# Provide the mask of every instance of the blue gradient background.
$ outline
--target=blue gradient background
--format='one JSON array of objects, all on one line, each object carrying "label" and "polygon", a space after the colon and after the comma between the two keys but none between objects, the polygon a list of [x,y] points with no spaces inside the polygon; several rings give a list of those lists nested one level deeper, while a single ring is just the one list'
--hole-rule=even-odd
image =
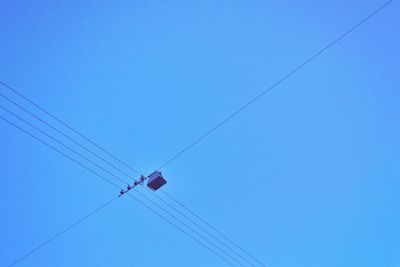
[{"label": "blue gradient background", "polygon": [[[106,1],[0,1],[0,78],[101,144],[144,173],[150,173],[174,154],[381,5],[385,1],[116,1],[112,4]],[[400,74],[399,1],[394,1],[390,6],[205,140],[162,171],[169,181],[165,189],[270,266],[400,266]],[[117,194],[117,191],[93,175],[5,123],[0,121],[0,154],[2,187],[0,197],[0,266],[5,266],[26,252]],[[223,262],[129,198],[123,198],[23,261],[19,266],[225,266]],[[23,104],[27,104],[2,87],[1,92]],[[1,105],[19,111],[1,99]]]}]

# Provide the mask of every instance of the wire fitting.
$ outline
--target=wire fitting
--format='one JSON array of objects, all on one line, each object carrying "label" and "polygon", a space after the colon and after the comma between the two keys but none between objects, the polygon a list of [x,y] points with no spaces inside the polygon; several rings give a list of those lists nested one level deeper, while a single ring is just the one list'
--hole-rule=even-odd
[{"label": "wire fitting", "polygon": [[119,198],[120,197],[128,192],[135,187],[139,185],[143,185],[144,181],[149,178],[147,177],[146,177],[142,175],[141,176],[139,180],[134,180],[133,185],[129,185],[128,183],[128,185],[126,189],[126,190],[121,189],[119,194]]}]

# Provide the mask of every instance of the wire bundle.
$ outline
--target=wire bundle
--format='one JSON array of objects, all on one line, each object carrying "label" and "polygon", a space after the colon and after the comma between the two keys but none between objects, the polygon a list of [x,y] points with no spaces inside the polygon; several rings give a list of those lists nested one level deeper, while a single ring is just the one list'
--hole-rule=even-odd
[{"label": "wire bundle", "polygon": [[[9,104],[17,108],[26,115],[29,115],[34,121],[26,119],[10,109],[0,104],[0,108],[7,116],[0,115],[1,119],[81,167],[85,169],[115,188],[122,190],[122,187],[130,184],[130,180],[132,176],[113,164],[106,158],[43,118],[37,115],[25,106],[0,92],[0,96]],[[246,266],[244,263],[250,266],[256,266],[252,261],[265,266],[265,265],[229,239],[214,227],[181,203],[170,194],[162,189],[165,198],[148,189],[147,190],[157,201],[135,188],[132,194],[130,191],[127,195],[199,244],[224,261],[231,266]],[[21,98],[72,131],[108,155],[115,159],[123,165],[128,167],[133,173],[143,176],[144,175],[106,150],[96,143],[50,113],[5,83],[0,81],[0,84],[4,86]],[[8,266],[13,266],[65,233],[94,215],[115,201],[119,197],[114,197],[77,221],[31,250]],[[68,140],[78,146],[82,152],[66,143],[61,137]],[[54,131],[59,137],[46,131],[43,127],[43,125]],[[50,143],[43,138],[43,136],[55,143]],[[32,133],[34,129],[39,135]],[[20,126],[21,122],[24,126]]]},{"label": "wire bundle", "polygon": [[[155,201],[134,187],[134,194],[130,192],[126,194],[132,198],[177,229],[221,259],[231,266],[264,266],[266,265],[237,244],[166,191],[161,191],[167,199],[149,190],[158,201]],[[37,115],[21,104],[1,92],[0,96],[10,104],[16,107],[33,118],[35,122],[39,122],[54,131],[59,135],[80,147],[82,152],[77,150],[32,122],[27,120],[4,106],[0,106],[3,111],[8,114],[8,118],[0,115],[1,119],[21,131],[103,180],[112,186],[122,190],[121,183],[125,186],[130,184],[125,178],[132,179],[129,174],[86,145],[78,141],[41,117]],[[273,89],[296,73],[301,69],[378,13],[394,1],[390,0],[381,6],[349,29],[288,73],[224,119],[218,124],[206,132],[185,148],[161,165],[158,170],[162,169],[174,161],[187,151],[232,119],[241,112],[264,96]],[[98,150],[127,168],[136,174],[143,175],[134,168],[84,135],[37,104],[4,82],[0,81],[1,85],[45,115],[53,119],[61,126],[66,128]],[[8,266],[13,266],[30,256],[38,250],[72,229],[114,202],[118,196],[108,201],[31,250]],[[61,146],[69,152],[66,152],[47,142],[30,131],[16,123],[15,119]],[[92,168],[98,169],[108,175],[101,174]],[[90,154],[90,156],[84,155],[83,151]]]}]

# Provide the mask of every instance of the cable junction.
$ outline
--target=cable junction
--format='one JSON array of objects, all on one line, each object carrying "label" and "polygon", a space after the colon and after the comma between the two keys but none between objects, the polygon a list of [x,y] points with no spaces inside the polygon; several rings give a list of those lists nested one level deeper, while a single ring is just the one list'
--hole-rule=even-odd
[{"label": "cable junction", "polygon": [[132,186],[128,184],[126,189],[121,189],[120,192],[119,197],[120,197],[127,193],[134,188],[139,185],[142,185],[142,187],[144,182],[147,178],[145,176],[141,176],[139,180],[134,180],[133,184]]},{"label": "cable junction", "polygon": [[[107,171],[111,175],[118,179],[119,177],[109,172],[86,157],[75,150],[41,129],[33,124],[27,121],[18,115],[6,108],[0,105],[0,107],[8,113],[19,120],[27,124],[47,137],[61,145],[79,156],[95,166],[100,168],[104,171]],[[151,191],[155,191],[157,190],[166,183],[160,172],[155,172],[147,177],[141,176],[140,180],[134,182],[133,186],[128,185],[127,190],[120,190],[120,196],[121,196],[138,185],[143,185],[145,180],[149,180],[149,183],[147,185],[150,189],[147,190]],[[190,227],[182,221],[183,220],[178,219],[169,212],[142,194],[146,199],[154,204],[159,208],[171,216],[180,223],[189,228],[193,232],[208,243],[219,250],[221,249],[216,246],[201,234]],[[204,231],[209,235],[215,239],[217,238],[209,234],[209,232],[190,219],[193,224],[201,230]],[[176,211],[178,210],[161,198],[155,194],[154,194],[157,198],[161,200]],[[181,212],[177,212],[188,220],[189,218]],[[220,250],[229,257],[231,256],[223,250]],[[43,142],[42,138],[37,140]],[[23,132],[28,133],[24,129]],[[26,108],[22,110],[27,111]],[[15,123],[11,125],[16,126]],[[21,127],[17,129],[22,130]],[[227,246],[224,244],[225,248]],[[137,193],[141,194],[140,192]],[[236,261],[236,259],[233,260]]]},{"label": "cable junction", "polygon": [[120,197],[127,193],[134,188],[139,185],[143,186],[145,181],[148,180],[147,187],[151,189],[147,189],[151,191],[156,191],[166,184],[167,182],[161,173],[161,172],[156,171],[146,177],[142,175],[141,176],[139,180],[134,180],[133,185],[128,185],[126,189],[127,190],[120,190],[120,194],[119,197]]},{"label": "cable junction", "polygon": [[[395,0],[390,0],[385,3],[367,16],[348,30],[340,35],[330,43],[321,49],[301,64],[253,98],[227,117],[214,127],[210,129],[181,151],[172,157],[157,169],[153,174],[162,174],[158,171],[175,160],[188,150],[204,139],[241,112],[264,96],[267,93],[289,78],[305,66],[318,57],[335,44],[341,40],[382,10]],[[234,266],[231,261],[183,230],[178,226],[150,207],[133,196],[129,191],[139,185],[143,185],[145,180],[148,180],[147,186],[153,190],[158,190],[151,187],[152,174],[147,177],[145,177],[136,170],[112,154],[102,147],[44,109],[5,83],[0,80],[0,84],[9,89],[55,120],[75,133],[123,165],[141,176],[139,180],[135,180],[132,187],[129,183],[126,190],[121,189],[120,194],[116,199],[121,196],[126,194],[135,199],[172,225],[183,232],[201,245],[207,248],[213,253],[225,261],[232,266]],[[0,118],[39,141],[43,144],[51,148],[65,157],[116,187],[120,188],[119,186],[84,164],[32,134],[4,117],[0,116]],[[94,152],[68,136],[40,118],[14,102],[19,107],[57,132],[98,158],[108,165],[129,177],[129,175]],[[254,260],[264,266],[265,265],[249,254],[235,243],[228,238],[183,205],[181,204],[190,213],[208,225],[227,240],[239,248]],[[167,213],[176,220],[177,220],[190,229],[186,224],[178,219],[172,213]],[[52,241],[52,238],[41,245],[42,247]],[[28,256],[41,247],[35,249],[23,257]],[[77,223],[94,214],[93,212]],[[225,254],[231,259],[235,259],[226,253]],[[56,237],[66,232],[65,231],[59,233]],[[7,100],[6,96],[2,94],[0,95]],[[150,201],[158,207],[161,207],[155,203]],[[164,179],[164,184],[167,182]],[[159,185],[152,185],[156,187]],[[222,252],[224,250],[218,249]],[[175,200],[179,204],[181,203]],[[203,239],[207,240],[202,236]]]},{"label": "cable junction", "polygon": [[[192,239],[201,245],[209,250],[214,254],[232,266],[236,266],[223,255],[217,252],[212,248],[189,233],[157,211],[150,207],[146,204],[139,200],[131,194],[126,193],[131,197],[159,216]],[[107,179],[96,172],[86,165],[74,159],[63,152],[55,148],[41,139],[14,123],[0,115],[0,119],[5,121],[19,130],[32,137],[43,144],[51,148],[65,157],[76,163],[87,170],[100,177],[100,178]],[[201,234],[196,231],[171,213],[164,209],[153,201],[147,197],[143,194],[136,190],[140,195],[152,203],[165,212],[175,220],[182,224],[185,227],[192,231],[202,239],[206,240],[207,243],[210,243],[214,247],[216,246]],[[156,171],[148,177],[149,182],[148,182],[147,186],[154,190],[159,186],[166,183],[157,179],[160,173]],[[47,241],[46,241],[36,248],[21,258],[21,260],[25,258],[32,254],[40,248],[54,240],[56,238],[51,238]],[[72,227],[68,227],[54,236],[58,237],[68,231]],[[109,181],[111,185],[112,184],[117,187],[117,185]],[[73,225],[74,226],[80,223],[80,219],[78,222]],[[115,197],[113,200],[117,199],[119,197]],[[92,215],[92,213],[87,216],[88,217]],[[156,182],[154,185],[154,180]],[[18,263],[20,260],[17,260]]]}]

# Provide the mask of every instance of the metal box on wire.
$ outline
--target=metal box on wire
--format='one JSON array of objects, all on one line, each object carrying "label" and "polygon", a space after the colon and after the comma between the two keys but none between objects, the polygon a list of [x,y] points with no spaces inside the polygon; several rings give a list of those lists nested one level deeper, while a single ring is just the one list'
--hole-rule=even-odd
[{"label": "metal box on wire", "polygon": [[147,185],[151,190],[155,191],[159,189],[161,187],[167,183],[167,182],[163,176],[162,176],[161,172],[156,171],[149,175]]}]

